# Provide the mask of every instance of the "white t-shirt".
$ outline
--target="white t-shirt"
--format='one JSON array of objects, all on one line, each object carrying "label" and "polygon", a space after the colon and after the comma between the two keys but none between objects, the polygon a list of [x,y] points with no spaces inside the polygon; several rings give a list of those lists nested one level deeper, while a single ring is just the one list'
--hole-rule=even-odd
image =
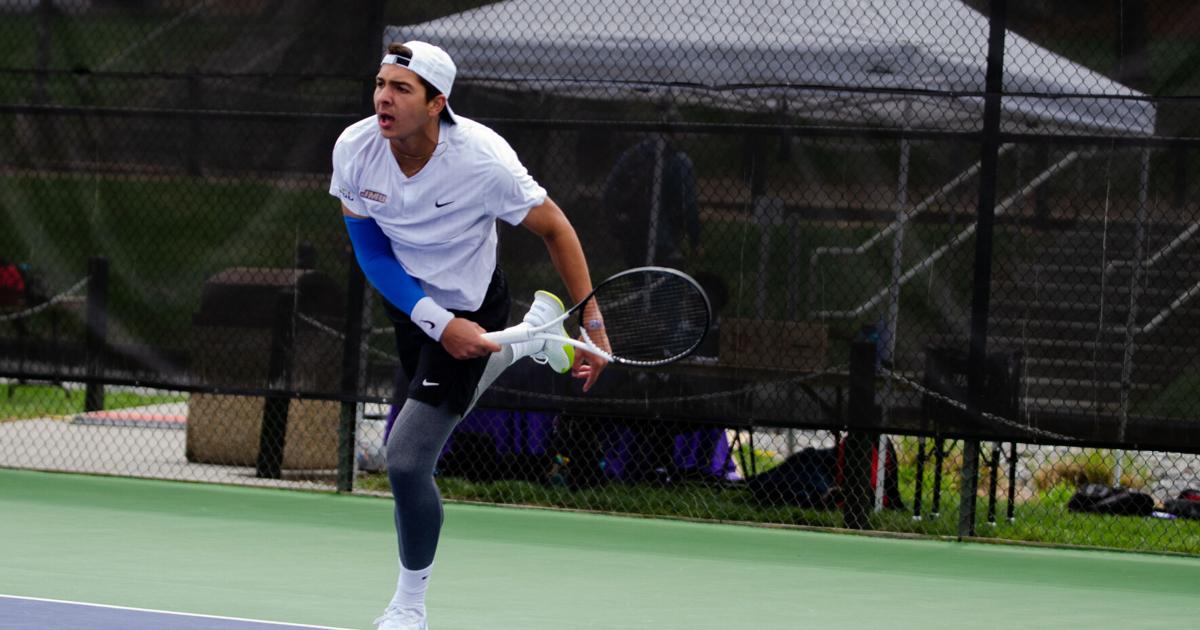
[{"label": "white t-shirt", "polygon": [[436,303],[445,309],[476,310],[481,306],[496,265],[496,218],[513,225],[521,223],[532,208],[544,202],[548,193],[527,172],[510,145],[490,128],[456,114],[457,124],[440,123],[438,148],[424,167],[410,179],[402,173],[387,140],[380,135],[374,115],[345,128],[333,149],[333,173],[330,190],[352,213],[373,218],[391,242],[394,257]]}]

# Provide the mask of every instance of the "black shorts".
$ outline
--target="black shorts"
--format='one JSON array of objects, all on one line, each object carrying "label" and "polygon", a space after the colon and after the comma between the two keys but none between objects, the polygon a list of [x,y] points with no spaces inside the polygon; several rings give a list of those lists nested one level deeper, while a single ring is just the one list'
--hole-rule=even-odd
[{"label": "black shorts", "polygon": [[[385,300],[384,304],[394,327],[403,374],[398,374],[394,394],[398,404],[401,397],[410,398],[435,406],[448,402],[451,411],[460,415],[467,410],[490,355],[473,359],[459,360],[448,354],[441,344],[427,335],[404,313]],[[507,326],[511,303],[507,285],[503,271],[498,266],[494,272],[481,307],[474,311],[450,311],[455,315],[475,322],[488,331],[501,330]]]}]

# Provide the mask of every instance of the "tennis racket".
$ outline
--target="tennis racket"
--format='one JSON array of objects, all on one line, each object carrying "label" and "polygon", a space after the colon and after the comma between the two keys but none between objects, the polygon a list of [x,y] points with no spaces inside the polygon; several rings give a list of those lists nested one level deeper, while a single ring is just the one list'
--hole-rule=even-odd
[{"label": "tennis racket", "polygon": [[[686,357],[698,347],[708,331],[711,320],[711,308],[707,295],[693,278],[675,269],[651,266],[626,270],[602,281],[590,294],[559,317],[535,327],[522,323],[500,331],[485,333],[483,337],[499,344],[510,344],[535,339],[543,339],[571,345],[606,359],[611,363],[640,367],[661,366]],[[556,333],[559,324],[569,321],[571,325],[565,325],[569,335],[573,326],[578,328],[579,338],[566,337]],[[606,350],[600,346],[606,339],[611,350]]]}]

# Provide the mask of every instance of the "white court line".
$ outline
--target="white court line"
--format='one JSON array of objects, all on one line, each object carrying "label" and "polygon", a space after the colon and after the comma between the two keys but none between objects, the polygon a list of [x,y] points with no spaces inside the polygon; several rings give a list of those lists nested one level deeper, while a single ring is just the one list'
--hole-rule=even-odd
[{"label": "white court line", "polygon": [[288,623],[235,617],[189,613],[161,610],[100,604],[76,601],[0,594],[0,599],[16,599],[43,602],[95,607],[110,609],[152,613],[229,621],[255,623],[297,628],[309,628],[323,630],[354,630],[350,628]]}]

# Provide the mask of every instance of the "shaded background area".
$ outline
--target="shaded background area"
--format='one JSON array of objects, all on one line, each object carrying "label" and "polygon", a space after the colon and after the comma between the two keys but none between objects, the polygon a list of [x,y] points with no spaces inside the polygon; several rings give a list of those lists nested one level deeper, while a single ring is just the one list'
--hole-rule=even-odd
[{"label": "shaded background area", "polygon": [[[370,445],[391,398],[396,359],[378,295],[361,287],[328,183],[330,148],[342,128],[370,113],[371,83],[384,41],[420,37],[443,44],[460,63],[454,109],[500,130],[580,231],[596,278],[648,261],[678,267],[700,279],[715,302],[718,323],[696,359],[656,372],[609,371],[592,396],[527,364],[506,373],[442,467],[459,497],[778,522],[843,525],[829,508],[846,485],[845,457],[745,499],[744,480],[789,463],[797,471],[837,454],[853,429],[866,430],[881,471],[879,431],[893,435],[895,473],[871,474],[881,509],[889,474],[907,510],[954,513],[977,475],[982,497],[1051,516],[1089,481],[1144,490],[1160,513],[1198,480],[1196,353],[1197,103],[1200,10],[1187,1],[1008,2],[998,116],[987,120],[987,52],[994,39],[983,0],[743,2],[511,2],[13,1],[0,6],[0,200],[0,369],[8,401],[34,398],[37,411],[6,411],[3,465],[229,479],[216,472],[377,488]],[[535,288],[560,289],[540,242],[525,231],[501,226],[501,257],[520,313]],[[851,405],[854,340],[875,344],[878,362],[868,381],[880,414]],[[128,436],[103,442],[60,419],[114,411],[115,406],[140,408],[114,420]],[[929,532],[963,531],[878,510],[859,525]],[[582,495],[579,489],[616,481],[667,485],[639,498]],[[1142,544],[1197,550],[1191,520]],[[963,437],[986,441],[981,452],[954,450]],[[700,509],[684,482],[704,485]],[[143,453],[136,465],[110,454]],[[69,384],[39,390],[23,381]]]}]

